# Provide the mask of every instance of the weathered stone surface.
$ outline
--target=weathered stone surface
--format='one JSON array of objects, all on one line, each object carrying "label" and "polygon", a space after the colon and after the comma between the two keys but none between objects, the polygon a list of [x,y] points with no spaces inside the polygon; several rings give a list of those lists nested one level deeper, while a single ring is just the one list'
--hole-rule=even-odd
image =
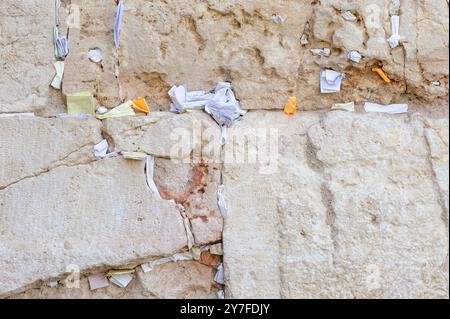
[{"label": "weathered stone surface", "polygon": [[[105,121],[105,126],[106,130],[114,142],[116,151],[130,151],[145,152],[154,156],[159,157],[172,159],[175,163],[200,163],[203,157],[212,161],[220,157],[220,138],[220,130],[218,125],[213,121],[209,115],[199,112],[180,115],[166,112],[156,112],[144,117],[130,117],[110,119]],[[207,149],[208,153],[204,155],[202,152],[203,145]]]},{"label": "weathered stone surface", "polygon": [[[440,203],[441,198],[430,162],[430,154],[425,135],[423,120],[419,117],[339,113],[328,113],[320,122],[303,113],[295,117],[283,119],[285,129],[280,137],[279,148],[279,169],[277,174],[265,176],[252,167],[225,165],[224,179],[232,217],[225,222],[224,243],[228,297],[341,298],[408,298],[448,297],[448,230],[443,216],[447,215]],[[235,130],[247,125],[275,127],[284,116],[279,114],[250,114]],[[447,120],[427,120],[448,126]]]},{"label": "weathered stone surface", "polygon": [[[120,62],[118,52],[114,47],[113,34],[113,28],[116,11],[117,1],[113,0],[90,1],[80,0],[71,0],[71,7],[73,11],[73,15],[79,17],[79,25],[76,20],[69,27],[69,31],[70,53],[66,60],[66,67],[63,85],[63,92],[65,95],[81,91],[90,91],[96,99],[98,103],[103,106],[113,107],[119,105],[122,100],[120,85],[118,79],[119,66]],[[103,60],[99,63],[94,63],[89,60],[88,54],[91,49],[101,49],[103,56]]]},{"label": "weathered stone surface", "polygon": [[217,289],[214,283],[214,276],[215,272],[214,268],[206,266],[194,261],[185,261],[181,262],[171,263],[158,266],[148,273],[139,272],[138,276],[144,289],[157,298],[162,299],[194,299],[198,298],[205,299],[215,299]]},{"label": "weathered stone surface", "polygon": [[18,117],[0,118],[0,143],[1,147],[0,158],[0,190],[23,179],[37,176],[59,166],[70,166],[90,162],[94,160],[92,149],[102,138],[100,133],[101,122],[93,120],[63,119],[47,119],[35,117]]},{"label": "weathered stone surface", "polygon": [[199,246],[217,242],[221,240],[223,228],[223,220],[218,208],[217,201],[217,192],[220,181],[220,171],[218,166],[210,165],[205,163],[195,164],[174,163],[170,160],[164,159],[156,159],[155,164],[155,182],[162,197],[168,200],[174,199],[178,204],[182,204],[191,222],[191,226],[195,241],[195,244]]},{"label": "weathered stone surface", "polygon": [[59,94],[49,86],[55,74],[53,63],[55,62],[53,45],[54,5],[54,0],[3,0],[0,4],[0,51],[1,62],[0,83],[0,112],[34,112],[42,114],[56,114],[64,109],[64,105]]},{"label": "weathered stone surface", "polygon": [[37,177],[20,182],[0,191],[0,265],[2,269],[0,295],[12,292],[40,280],[59,276],[67,272],[70,265],[75,265],[82,271],[91,268],[120,265],[154,256],[162,256],[171,255],[186,246],[187,240],[181,218],[173,203],[159,200],[148,189],[146,185],[143,162],[136,162],[117,159],[108,159],[89,164],[56,168]]}]

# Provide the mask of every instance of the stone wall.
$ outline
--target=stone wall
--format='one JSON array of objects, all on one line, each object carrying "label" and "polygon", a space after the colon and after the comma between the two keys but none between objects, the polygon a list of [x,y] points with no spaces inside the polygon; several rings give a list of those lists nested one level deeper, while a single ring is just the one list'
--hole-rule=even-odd
[{"label": "stone wall", "polygon": [[[449,168],[448,73],[448,2],[444,0],[264,1],[213,0],[199,1],[126,0],[119,50],[113,45],[113,27],[117,0],[61,0],[60,31],[68,35],[70,52],[66,59],[62,92],[49,87],[55,72],[52,28],[55,22],[54,0],[4,0],[0,2],[0,226],[0,296],[12,298],[214,298],[223,289],[227,298],[448,298]],[[194,112],[181,115],[170,113],[167,91],[174,85],[186,84],[191,89],[211,90],[218,81],[231,81],[243,109],[250,111],[228,133],[228,144],[220,146],[220,128],[206,113]],[[56,117],[66,112],[65,95],[84,90],[92,92],[97,105],[111,108],[130,98],[145,97],[153,110],[149,115],[105,120]],[[140,151],[155,157],[155,180],[161,199],[147,186],[145,162],[127,161],[120,157],[97,161],[91,149],[105,137],[112,151]],[[206,251],[192,260],[162,264],[146,274],[138,265],[188,251],[188,234],[182,220],[186,215],[196,248],[223,243],[224,257]],[[93,273],[136,268],[135,279],[126,290],[113,286],[91,292],[86,278]],[[319,94],[319,73],[326,67],[345,73],[341,93]],[[364,114],[361,104],[366,101],[381,103],[408,103],[411,109],[407,115]],[[390,14],[400,15],[400,34],[405,37],[400,46],[391,50],[386,40],[391,35]],[[217,191],[223,183],[230,216],[223,220],[217,202]],[[356,113],[327,112],[333,103],[356,101]],[[297,96],[300,112],[290,117],[281,111],[288,96]],[[213,281],[219,263],[225,263],[225,286]],[[89,62],[88,51],[97,48],[103,52],[102,63]],[[393,81],[387,85],[370,68],[380,66]],[[312,56],[310,48],[331,48],[330,57]],[[360,64],[347,60],[349,50],[357,50],[364,56]],[[75,270],[81,279],[79,288],[71,288],[67,280]],[[353,22],[344,20],[340,13],[349,10],[358,18]],[[10,114],[32,112],[33,116]]]}]

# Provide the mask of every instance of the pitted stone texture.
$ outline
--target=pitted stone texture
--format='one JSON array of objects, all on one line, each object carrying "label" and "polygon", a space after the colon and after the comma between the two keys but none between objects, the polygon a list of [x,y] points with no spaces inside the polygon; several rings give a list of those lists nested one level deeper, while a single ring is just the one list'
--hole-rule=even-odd
[{"label": "pitted stone texture", "polygon": [[214,278],[215,272],[214,268],[204,265],[194,261],[181,261],[183,262],[170,263],[158,266],[148,273],[139,272],[138,275],[144,289],[159,299],[217,299],[216,292],[219,290],[214,282]]},{"label": "pitted stone texture", "polygon": [[147,188],[144,171],[145,162],[128,161],[115,158],[102,160],[91,164],[56,168],[40,176],[17,183],[0,192],[0,265],[2,269],[0,295],[22,290],[40,280],[55,278],[71,271],[70,265],[74,265],[82,271],[92,269],[118,266],[151,257],[172,255],[186,246],[187,239],[181,218],[173,203],[160,200]]},{"label": "pitted stone texture", "polygon": [[[124,99],[143,95],[157,102],[159,109],[168,110],[169,101],[167,91],[173,84],[187,84],[190,89],[211,90],[218,81],[232,81],[244,109],[282,109],[288,96],[297,95],[302,109],[328,108],[333,102],[349,100],[362,102],[369,98],[374,101],[386,104],[401,101],[404,93],[430,100],[448,96],[448,5],[443,1],[428,0],[420,2],[410,0],[402,2],[400,14],[400,33],[408,38],[403,47],[390,48],[386,40],[391,34],[389,11],[391,0],[361,0],[348,4],[335,0],[312,3],[308,1],[285,1],[281,4],[273,2],[200,0],[187,3],[180,1],[157,1],[131,0],[126,2],[120,53],[120,80]],[[346,73],[341,92],[336,94],[319,94],[319,74],[325,67]],[[389,86],[370,70],[374,66],[382,66],[393,81]],[[310,48],[333,47],[331,58],[311,56]],[[359,50],[363,57],[361,64],[350,62],[346,56],[350,50]],[[339,13],[350,9],[359,19],[355,22],[345,21]],[[308,36],[309,44],[301,47],[299,40],[303,32]],[[274,14],[281,16],[283,23],[275,23],[272,18]],[[432,85],[432,81],[441,81],[441,86]],[[436,38],[428,37],[431,32]]]},{"label": "pitted stone texture", "polygon": [[0,54],[1,59],[0,86],[0,112],[35,112],[41,114],[55,114],[65,109],[60,94],[49,86],[55,74],[54,63],[53,35],[52,31],[54,24],[54,0],[1,0],[0,5]]},{"label": "pitted stone texture", "polygon": [[[302,298],[415,298],[448,297],[448,232],[440,194],[430,162],[430,154],[424,130],[424,122],[419,116],[391,116],[335,112],[326,114],[321,121],[313,122],[307,113],[284,119],[285,134],[279,141],[279,173],[267,177],[243,165],[225,165],[224,180],[232,217],[225,222],[224,243],[228,296],[236,298],[267,297]],[[252,117],[252,124],[245,120],[241,125],[276,127],[280,114],[271,114],[258,119]],[[444,154],[449,148],[441,145]]]},{"label": "pitted stone texture", "polygon": [[18,117],[0,118],[0,144],[2,149],[0,153],[0,190],[25,178],[31,178],[59,166],[70,166],[90,162],[95,159],[92,153],[93,146],[101,140],[101,123],[95,120],[63,119],[47,119],[35,117]]},{"label": "pitted stone texture", "polygon": [[211,162],[220,162],[220,127],[213,121],[209,115],[202,112],[198,112],[181,115],[167,112],[156,112],[144,117],[130,117],[111,119],[106,120],[106,130],[114,142],[116,151],[129,151],[144,152],[159,157],[172,159],[176,163],[190,163],[199,164],[203,158]]},{"label": "pitted stone texture", "polygon": [[[74,21],[73,25],[69,25],[69,38],[70,52],[66,60],[66,66],[63,84],[63,92],[65,95],[82,91],[90,91],[96,99],[99,105],[110,107],[118,106],[122,101],[120,85],[118,79],[119,65],[120,63],[117,50],[115,48],[113,38],[113,30],[116,12],[117,1],[113,0],[90,1],[80,0],[71,0],[71,7],[73,10],[73,16],[79,15],[79,25]],[[99,63],[94,63],[89,60],[89,51],[93,49],[101,49],[103,56],[103,60]]]}]

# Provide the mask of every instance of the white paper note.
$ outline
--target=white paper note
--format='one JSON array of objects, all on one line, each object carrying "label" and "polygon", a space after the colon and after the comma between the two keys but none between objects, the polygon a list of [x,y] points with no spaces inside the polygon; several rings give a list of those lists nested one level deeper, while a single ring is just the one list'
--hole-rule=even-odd
[{"label": "white paper note", "polygon": [[325,70],[321,72],[320,80],[321,92],[322,93],[332,93],[339,92],[341,88],[341,83],[343,76],[341,73],[331,70]]},{"label": "white paper note", "polygon": [[364,106],[366,112],[386,113],[391,114],[397,114],[406,113],[408,110],[408,105],[406,104],[401,104],[381,105],[379,104],[366,102]]},{"label": "white paper note", "polygon": [[54,65],[56,72],[56,74],[51,84],[52,87],[58,90],[61,90],[61,86],[64,72],[64,66],[65,68],[64,62],[60,61],[57,61]]}]

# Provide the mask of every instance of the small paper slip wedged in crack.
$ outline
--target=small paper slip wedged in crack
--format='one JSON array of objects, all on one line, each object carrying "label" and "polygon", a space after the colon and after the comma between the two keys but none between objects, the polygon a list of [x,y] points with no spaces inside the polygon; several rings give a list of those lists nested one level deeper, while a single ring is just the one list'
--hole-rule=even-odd
[{"label": "small paper slip wedged in crack", "polygon": [[60,61],[56,61],[54,65],[56,72],[56,74],[51,84],[52,87],[58,90],[61,90],[61,86],[65,67],[64,62]]},{"label": "small paper slip wedged in crack", "polygon": [[353,13],[349,11],[346,11],[341,14],[341,15],[344,20],[351,22],[355,22],[357,19],[357,18]]},{"label": "small paper slip wedged in crack", "polygon": [[396,114],[407,113],[408,109],[408,105],[406,104],[399,104],[383,105],[374,103],[366,102],[364,106],[366,112],[385,113],[392,114]]},{"label": "small paper slip wedged in crack", "polygon": [[310,51],[313,55],[320,56],[329,57],[331,54],[331,49],[329,48],[313,48],[315,49],[311,49]]},{"label": "small paper slip wedged in crack", "polygon": [[99,107],[96,112],[97,115],[101,115],[107,113],[108,111],[109,110],[105,107]]},{"label": "small paper slip wedged in crack", "polygon": [[147,159],[147,153],[137,152],[121,152],[121,154],[125,159],[130,160],[143,161]]},{"label": "small paper slip wedged in crack", "polygon": [[114,43],[116,48],[119,48],[120,42],[120,29],[122,21],[123,14],[124,8],[122,0],[121,2],[120,0],[117,7],[117,11],[114,26]]},{"label": "small paper slip wedged in crack", "polygon": [[404,37],[399,35],[399,29],[400,17],[396,15],[392,15],[394,16],[391,16],[391,37],[387,40],[391,48],[394,48],[398,46],[400,42],[400,41],[404,39]]},{"label": "small paper slip wedged in crack", "polygon": [[120,274],[118,275],[113,275],[110,277],[110,281],[114,284],[122,288],[126,288],[134,279],[135,278],[133,275],[129,274]]},{"label": "small paper slip wedged in crack", "polygon": [[118,155],[116,152],[107,153],[109,145],[106,139],[105,139],[101,141],[101,142],[94,146],[93,150],[94,156],[98,159],[102,159],[106,158],[115,157]]},{"label": "small paper slip wedged in crack", "polygon": [[188,217],[184,217],[183,221],[185,228],[187,238],[187,242],[188,248],[190,251],[191,249],[194,245],[194,237],[192,233],[190,221]]},{"label": "small paper slip wedged in crack", "polygon": [[103,54],[101,50],[99,49],[93,49],[89,51],[88,56],[89,60],[95,63],[100,63],[103,59]]},{"label": "small paper slip wedged in crack", "polygon": [[218,267],[214,278],[215,282],[216,282],[222,285],[224,284],[224,272],[223,263],[221,263]]},{"label": "small paper slip wedged in crack", "polygon": [[355,112],[355,106],[354,102],[349,102],[347,103],[336,103],[332,106],[331,110],[336,111],[334,110],[339,110],[351,112]]},{"label": "small paper slip wedged in crack", "polygon": [[188,109],[202,109],[211,98],[212,98],[213,94],[202,91],[196,91],[188,92],[185,84],[180,86],[174,86],[170,89],[168,93],[172,101],[170,111],[174,113],[182,113]]},{"label": "small paper slip wedged in crack", "polygon": [[222,127],[221,125],[221,138],[220,142],[221,146],[224,146],[226,144],[227,140],[227,126],[223,125]]},{"label": "small paper slip wedged in crack", "polygon": [[147,184],[152,192],[156,195],[158,199],[161,199],[161,196],[157,187],[154,181],[154,169],[155,161],[153,156],[152,155],[148,155],[146,161],[146,176]]},{"label": "small paper slip wedged in crack", "polygon": [[127,101],[104,114],[98,115],[97,114],[97,118],[101,120],[109,118],[116,118],[130,116],[135,116],[136,114],[133,109],[132,107],[133,103],[132,101]]},{"label": "small paper slip wedged in crack", "polygon": [[223,218],[225,219],[229,218],[229,214],[225,198],[224,194],[225,188],[225,186],[224,185],[220,185],[218,188],[218,195],[217,193],[218,199],[218,203],[219,209]]},{"label": "small paper slip wedged in crack", "polygon": [[341,87],[341,82],[343,78],[343,74],[332,70],[324,70],[323,72],[322,70],[320,77],[320,81],[321,93],[335,93],[340,91]]},{"label": "small paper slip wedged in crack", "polygon": [[152,271],[156,266],[165,264],[173,262],[194,260],[193,259],[193,257],[191,253],[187,252],[188,253],[179,253],[172,256],[155,260],[148,263],[142,264],[141,267],[142,271],[145,273]]},{"label": "small paper slip wedged in crack", "polygon": [[348,59],[356,63],[360,63],[360,62],[362,58],[361,54],[357,51],[350,51],[348,54]]},{"label": "small paper slip wedged in crack", "polygon": [[223,290],[221,290],[217,292],[217,298],[220,299],[225,299],[225,294]]},{"label": "small paper slip wedged in crack", "polygon": [[98,274],[92,275],[88,277],[89,287],[90,285],[90,290],[95,290],[108,287],[109,286],[109,282],[105,275],[100,273],[101,274]]},{"label": "small paper slip wedged in crack", "polygon": [[284,22],[284,19],[279,15],[273,15],[272,17],[272,21],[277,24],[280,24]]}]

